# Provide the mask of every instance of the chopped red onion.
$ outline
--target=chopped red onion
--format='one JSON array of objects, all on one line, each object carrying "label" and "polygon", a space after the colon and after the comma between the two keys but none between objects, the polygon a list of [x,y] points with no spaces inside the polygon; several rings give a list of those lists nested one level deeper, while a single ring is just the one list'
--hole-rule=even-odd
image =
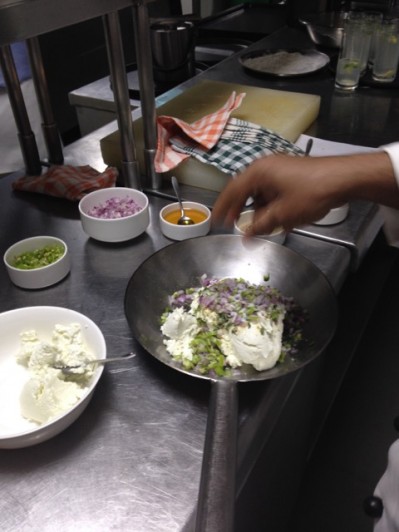
[{"label": "chopped red onion", "polygon": [[124,197],[115,197],[110,198],[103,203],[101,203],[93,207],[88,211],[88,215],[99,218],[106,219],[118,219],[133,215],[141,211],[143,207],[137,204],[134,199],[128,196]]}]

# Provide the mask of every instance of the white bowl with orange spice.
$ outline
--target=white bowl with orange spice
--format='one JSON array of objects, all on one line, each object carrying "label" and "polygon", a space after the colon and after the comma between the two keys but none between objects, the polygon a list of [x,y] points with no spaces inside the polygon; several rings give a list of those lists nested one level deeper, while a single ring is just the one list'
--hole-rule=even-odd
[{"label": "white bowl with orange spice", "polygon": [[168,238],[178,241],[201,236],[205,236],[209,232],[211,224],[211,212],[209,208],[203,204],[190,201],[182,201],[185,215],[192,219],[194,223],[190,225],[179,225],[178,221],[181,215],[179,203],[173,203],[166,206],[161,209],[159,216],[160,225],[162,233]]},{"label": "white bowl with orange spice", "polygon": [[137,237],[145,232],[150,222],[149,207],[149,201],[146,195],[139,190],[123,187],[111,187],[92,192],[83,197],[79,203],[79,210],[82,227],[87,235],[97,240],[105,242],[123,242]]}]

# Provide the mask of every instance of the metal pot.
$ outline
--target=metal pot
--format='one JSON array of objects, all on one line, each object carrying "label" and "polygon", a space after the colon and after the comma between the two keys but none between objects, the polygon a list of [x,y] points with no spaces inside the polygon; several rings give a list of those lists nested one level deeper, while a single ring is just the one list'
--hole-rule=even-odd
[{"label": "metal pot", "polygon": [[194,55],[195,41],[195,28],[193,23],[189,21],[182,21],[178,19],[166,19],[150,25],[150,33],[153,63],[153,72],[155,81],[173,86],[178,84],[195,75],[195,59]]},{"label": "metal pot", "polygon": [[299,22],[306,26],[309,36],[316,45],[332,48],[340,48],[344,29],[344,22],[347,16],[347,12],[328,12],[324,13],[317,13],[304,15],[299,18]]}]

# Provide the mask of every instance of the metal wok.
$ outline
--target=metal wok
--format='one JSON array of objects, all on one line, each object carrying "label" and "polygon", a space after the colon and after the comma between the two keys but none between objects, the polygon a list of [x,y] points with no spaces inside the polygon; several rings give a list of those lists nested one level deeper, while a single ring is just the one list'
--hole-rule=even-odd
[{"label": "metal wok", "polygon": [[[237,235],[212,235],[175,243],[153,254],[133,274],[127,287],[125,298],[125,308],[126,316],[134,336],[144,349],[164,364],[192,376],[211,380],[211,391],[196,522],[196,531],[215,530],[221,532],[233,530],[235,492],[235,474],[238,402],[237,397],[237,382],[273,379],[297,370],[318,356],[331,340],[337,323],[337,302],[331,286],[321,271],[309,261],[298,254],[280,245],[260,239],[253,239],[249,242]],[[176,290],[199,285],[199,277],[204,274],[217,277],[242,277],[254,283],[262,283],[265,275],[270,275],[270,285],[279,289],[284,295],[293,297],[310,315],[304,329],[305,337],[309,340],[294,358],[287,357],[285,361],[268,370],[259,372],[250,367],[240,368],[232,377],[212,378],[184,370],[172,361],[164,346],[160,326],[160,317],[168,303],[168,296]]]}]

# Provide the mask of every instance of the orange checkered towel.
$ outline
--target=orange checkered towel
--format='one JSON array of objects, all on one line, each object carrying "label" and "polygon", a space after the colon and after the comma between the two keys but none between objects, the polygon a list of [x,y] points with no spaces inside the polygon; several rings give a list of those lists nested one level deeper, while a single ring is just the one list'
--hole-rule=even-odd
[{"label": "orange checkered towel", "polygon": [[72,201],[80,200],[84,195],[95,190],[112,187],[115,185],[118,174],[118,169],[109,166],[105,171],[101,173],[88,165],[75,167],[68,165],[55,165],[50,167],[48,171],[39,176],[25,176],[18,179],[11,185],[14,190],[39,193],[57,197],[65,198]]},{"label": "orange checkered towel", "polygon": [[246,93],[237,94],[233,91],[229,98],[222,108],[213,113],[205,116],[190,125],[180,119],[167,116],[160,116],[157,120],[157,150],[154,163],[156,172],[161,173],[168,171],[174,168],[191,155],[175,151],[170,143],[170,139],[180,140],[189,139],[190,143],[194,143],[208,150],[214,147],[218,142],[232,112],[240,106],[242,101]]}]

